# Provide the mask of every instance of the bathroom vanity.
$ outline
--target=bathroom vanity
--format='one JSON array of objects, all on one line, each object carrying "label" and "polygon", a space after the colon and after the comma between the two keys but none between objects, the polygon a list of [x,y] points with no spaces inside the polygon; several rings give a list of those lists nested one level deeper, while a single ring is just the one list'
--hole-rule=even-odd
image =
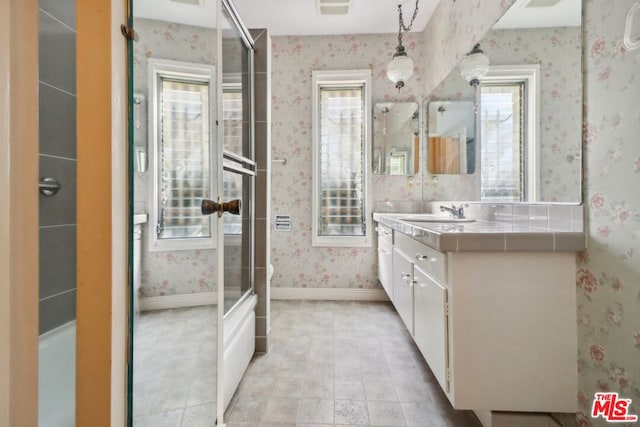
[{"label": "bathroom vanity", "polygon": [[416,215],[374,213],[374,220],[378,222],[379,276],[381,282],[437,380],[455,408],[480,411],[549,412],[576,412],[577,372],[576,357],[577,351],[575,282],[576,268],[575,253],[585,248],[580,206],[565,206],[561,216],[551,219],[554,208],[546,208],[546,221],[536,214],[542,212],[539,205],[531,205],[531,216],[513,216],[514,208],[493,207],[493,216],[486,216],[486,205],[475,208],[477,219],[471,222],[450,219]]}]

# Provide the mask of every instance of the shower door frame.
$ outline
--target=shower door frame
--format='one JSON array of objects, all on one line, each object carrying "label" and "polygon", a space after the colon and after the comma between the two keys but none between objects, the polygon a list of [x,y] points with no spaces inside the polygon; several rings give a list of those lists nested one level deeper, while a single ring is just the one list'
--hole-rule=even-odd
[{"label": "shower door frame", "polygon": [[[230,0],[216,0],[216,64],[217,72],[215,76],[216,86],[216,104],[215,119],[217,124],[215,151],[217,158],[217,174],[216,191],[219,196],[223,195],[223,175],[224,169],[251,175],[250,228],[251,243],[250,276],[250,287],[230,309],[226,314],[224,309],[224,222],[222,217],[214,219],[217,230],[216,240],[217,276],[216,284],[217,298],[217,342],[216,407],[217,425],[224,425],[223,415],[226,408],[224,388],[225,323],[240,315],[254,311],[257,299],[254,292],[255,238],[255,179],[257,172],[257,165],[255,161],[254,130],[255,117],[254,84],[254,45],[253,40]],[[250,148],[250,158],[224,151],[224,128],[222,104],[223,96],[223,64],[222,39],[223,7],[250,52],[249,59],[248,82],[250,90],[250,118],[249,122]],[[127,426],[132,427],[133,419],[133,354],[134,350],[133,335],[133,264],[129,256],[129,296],[127,373],[128,375]],[[134,121],[132,104],[134,95],[132,67],[133,67],[133,39],[128,39],[127,44],[127,57],[129,64],[128,94],[129,108],[128,116],[129,170],[133,172],[134,150],[133,125]],[[133,240],[132,236],[134,207],[132,201],[134,186],[130,175],[128,186],[130,200],[129,207],[129,253],[133,254]],[[129,28],[133,28],[133,0],[127,0],[127,20]],[[255,329],[253,329],[252,344],[255,339]],[[230,326],[230,330],[239,328]]]},{"label": "shower door frame", "polygon": [[[255,308],[258,302],[255,293],[255,182],[257,174],[257,163],[255,159],[255,84],[254,80],[255,44],[248,30],[242,21],[231,0],[221,0],[221,5],[232,24],[235,28],[248,52],[248,89],[243,86],[242,91],[249,90],[249,157],[223,150],[223,144],[219,144],[222,161],[220,184],[222,186],[224,171],[250,176],[250,239],[250,288],[246,290],[226,313],[224,307],[224,268],[218,271],[221,290],[218,295],[218,303],[222,310],[218,310],[219,323],[222,327],[221,339],[219,343],[218,372],[218,397],[217,402],[219,409],[218,419],[224,424],[224,412],[246,368],[241,355],[230,355],[230,372],[223,372],[225,353],[240,352],[243,348],[246,354],[248,345],[252,355],[255,351]],[[219,104],[218,112],[220,119],[218,129],[220,141],[224,139],[223,102],[223,81],[222,34],[220,30],[218,38],[218,56],[220,63],[218,100]],[[220,247],[224,247],[224,231],[219,227],[218,238],[223,240]],[[219,15],[218,28],[222,28],[223,11]],[[249,361],[244,354],[247,366]],[[226,396],[225,389],[231,394]],[[250,320],[251,322],[247,330],[247,324]],[[245,239],[245,232],[241,238]],[[225,331],[232,332],[227,335]],[[250,337],[250,343],[246,342]]]}]

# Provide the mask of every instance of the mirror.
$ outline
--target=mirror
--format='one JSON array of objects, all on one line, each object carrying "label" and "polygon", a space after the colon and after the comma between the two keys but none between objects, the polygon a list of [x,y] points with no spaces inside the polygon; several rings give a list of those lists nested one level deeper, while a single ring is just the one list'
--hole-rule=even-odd
[{"label": "mirror", "polygon": [[380,175],[414,175],[419,172],[420,124],[419,104],[415,102],[403,102],[401,103],[378,103],[374,105],[373,124],[373,173]]},{"label": "mirror", "polygon": [[[432,200],[435,196],[452,200],[467,200],[581,203],[582,163],[582,59],[581,0],[561,0],[553,7],[527,8],[528,0],[518,0],[485,36],[479,44],[490,60],[492,70],[478,88],[479,112],[485,123],[479,125],[476,171],[449,177],[442,172],[438,173],[438,182],[423,187],[423,200]],[[485,132],[490,132],[485,115],[490,114],[505,120],[510,114],[497,115],[497,111],[487,112],[487,96],[518,99],[505,93],[514,90],[506,88],[483,89],[494,87],[502,80],[522,81],[523,69],[538,67],[537,98],[531,107],[527,107],[528,97],[521,98],[523,115],[532,109],[538,113],[534,123],[511,121],[510,129],[521,128],[523,133],[533,132],[535,136],[525,135],[519,147],[520,153],[496,151],[497,142],[488,140]],[[460,70],[457,66],[423,104],[426,112],[430,101],[461,101],[476,102],[476,92],[460,75]],[[496,168],[511,169],[517,191],[506,190],[500,187],[494,191],[483,191],[483,180],[490,176],[497,177]],[[508,133],[506,126],[499,132]],[[426,136],[431,132],[427,125]]]},{"label": "mirror", "polygon": [[146,172],[148,164],[147,163],[147,145],[146,122],[147,113],[146,102],[146,96],[141,93],[135,93],[133,99],[133,128],[134,156],[133,160],[134,172],[139,173]]},{"label": "mirror", "polygon": [[[209,2],[201,8],[185,4],[152,0],[135,0],[132,10],[133,22],[139,41],[132,44],[131,76],[133,88],[132,105],[132,146],[134,226],[131,232],[133,277],[131,291],[133,305],[130,315],[131,334],[130,338],[129,425],[135,427],[154,425],[180,425],[183,418],[200,425],[212,425],[217,416],[218,386],[218,338],[222,331],[217,302],[219,264],[215,222],[200,213],[201,199],[215,197],[220,164],[215,126],[218,92],[217,27],[216,2]],[[160,245],[154,248],[153,237]]]},{"label": "mirror", "polygon": [[476,140],[475,136],[476,118],[473,102],[454,101],[456,102],[429,102],[428,107],[428,132],[427,149],[428,171],[432,174],[470,174],[475,172],[475,152]]}]

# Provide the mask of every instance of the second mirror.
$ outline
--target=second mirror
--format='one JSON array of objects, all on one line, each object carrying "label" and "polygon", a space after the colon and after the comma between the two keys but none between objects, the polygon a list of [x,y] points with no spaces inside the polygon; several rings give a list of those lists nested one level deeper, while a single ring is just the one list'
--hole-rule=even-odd
[{"label": "second mirror", "polygon": [[476,154],[476,139],[475,135],[476,119],[473,103],[460,101],[454,102],[443,101],[445,102],[429,102],[428,107],[428,135],[427,148],[428,170],[430,174],[471,174],[475,172]]},{"label": "second mirror", "polygon": [[373,173],[380,175],[414,175],[419,172],[420,132],[420,116],[418,102],[407,102],[403,103],[375,103],[373,114]]}]

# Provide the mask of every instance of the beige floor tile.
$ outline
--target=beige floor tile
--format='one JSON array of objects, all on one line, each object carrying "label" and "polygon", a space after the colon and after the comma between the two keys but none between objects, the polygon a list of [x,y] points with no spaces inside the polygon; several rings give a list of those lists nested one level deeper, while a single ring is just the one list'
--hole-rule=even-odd
[{"label": "beige floor tile", "polygon": [[326,399],[303,399],[301,403],[300,411],[298,415],[298,423],[333,423],[334,413],[334,401]]},{"label": "beige floor tile", "polygon": [[369,425],[369,419],[366,401],[340,400],[335,400],[335,424],[354,425]]}]

